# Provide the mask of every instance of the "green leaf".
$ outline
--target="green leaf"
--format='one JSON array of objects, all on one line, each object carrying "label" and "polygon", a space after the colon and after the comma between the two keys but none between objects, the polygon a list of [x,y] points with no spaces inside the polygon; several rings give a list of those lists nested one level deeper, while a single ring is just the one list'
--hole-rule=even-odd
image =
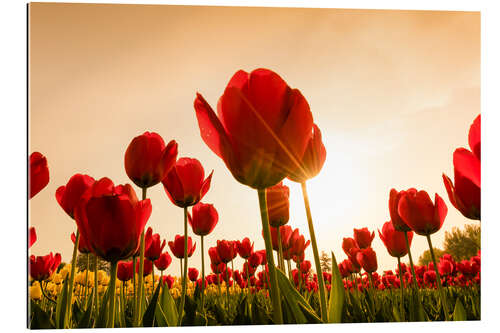
[{"label": "green leaf", "polygon": [[158,304],[155,309],[155,319],[158,326],[159,327],[168,327],[169,325],[165,314],[162,309],[160,304]]},{"label": "green leaf", "polygon": [[[281,270],[276,270],[278,279],[278,285],[280,290],[280,294],[284,297],[285,302],[289,305],[291,311],[295,322],[299,324],[303,323],[307,323],[311,322],[306,318],[309,317],[313,318],[316,317],[319,322],[322,320],[317,316],[315,312],[305,299],[301,296]],[[304,311],[308,312],[308,316],[304,315]],[[299,302],[302,306],[302,309],[299,305]]]},{"label": "green leaf", "polygon": [[174,300],[169,290],[167,283],[162,284],[163,288],[161,297],[160,298],[160,305],[161,309],[165,316],[167,323],[169,327],[177,326],[178,316],[177,308]]},{"label": "green leaf", "polygon": [[31,301],[30,305],[31,315],[31,322],[29,326],[30,329],[55,329],[54,325],[51,320],[50,315],[45,312],[41,308],[36,302],[32,301]]},{"label": "green leaf", "polygon": [[342,312],[344,304],[345,299],[344,288],[341,275],[333,252],[331,252],[332,260],[332,275],[330,295],[329,299],[328,314],[327,318],[329,323],[341,323],[342,316]]},{"label": "green leaf", "polygon": [[119,321],[121,327],[127,327],[125,312],[126,314],[126,299],[124,294],[124,290],[123,286],[120,293],[119,302],[120,300],[119,305],[120,311],[118,315]]},{"label": "green leaf", "polygon": [[77,325],[78,328],[91,328],[91,315],[92,315],[94,296],[93,298],[94,292],[94,288],[92,288],[91,298],[90,299],[87,305],[87,308]]},{"label": "green leaf", "polygon": [[108,312],[108,305],[110,297],[110,288],[107,288],[107,289],[102,299],[101,305],[99,310],[99,314],[97,318],[96,319],[95,327],[98,328],[103,328],[107,327],[107,323],[109,315]]},{"label": "green leaf", "polygon": [[143,327],[153,327],[153,325],[155,314],[156,306],[158,302],[159,293],[161,289],[159,283],[154,293],[146,310],[142,319]]},{"label": "green leaf", "polygon": [[457,299],[453,314],[453,320],[456,321],[463,321],[467,320],[467,315],[462,303],[458,297]]},{"label": "green leaf", "polygon": [[67,324],[67,318],[66,314],[67,306],[68,282],[68,278],[67,277],[64,281],[61,293],[57,296],[56,311],[55,320],[56,328],[60,329],[61,328],[66,328]]}]

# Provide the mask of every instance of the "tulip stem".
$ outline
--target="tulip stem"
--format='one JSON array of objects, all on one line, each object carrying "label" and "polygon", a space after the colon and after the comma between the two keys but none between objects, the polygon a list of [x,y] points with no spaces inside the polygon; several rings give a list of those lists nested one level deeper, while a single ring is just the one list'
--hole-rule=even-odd
[{"label": "tulip stem", "polygon": [[95,311],[95,316],[96,320],[97,320],[99,312],[98,301],[98,256],[94,254],[94,283]]},{"label": "tulip stem", "polygon": [[201,264],[202,276],[201,295],[201,303],[203,311],[204,312],[205,312],[204,303],[204,295],[205,279],[204,256],[204,237],[205,236],[201,235]]},{"label": "tulip stem", "polygon": [[305,180],[301,184],[307,218],[313,252],[319,287],[320,295],[320,306],[321,318],[323,322],[327,322],[327,308],[325,287],[319,256],[318,249],[313,223],[310,207],[306,184]]},{"label": "tulip stem", "polygon": [[69,325],[71,318],[71,304],[72,302],[74,284],[74,280],[76,265],[77,250],[79,245],[80,234],[78,228],[77,230],[72,257],[71,268],[71,270],[69,282],[69,286],[66,303],[67,308],[66,311],[66,316],[68,325]]},{"label": "tulip stem", "polygon": [[412,256],[411,254],[407,231],[404,232],[405,237],[406,247],[408,251],[409,261],[410,259],[410,265],[412,273],[412,281],[414,288],[418,290],[418,286],[415,271]]},{"label": "tulip stem", "polygon": [[281,226],[278,226],[277,230],[277,234],[278,252],[278,268],[283,271],[284,271],[283,256],[282,244],[281,239]]},{"label": "tulip stem", "polygon": [[261,217],[262,224],[265,244],[270,280],[271,298],[273,306],[273,316],[275,324],[283,324],[283,319],[281,305],[281,300],[279,291],[277,283],[277,274],[275,269],[272,244],[270,232],[269,221],[267,209],[266,197],[265,193],[265,189],[258,189],[258,193]]},{"label": "tulip stem", "polygon": [[401,266],[401,262],[400,257],[397,257],[398,263],[398,270],[400,282],[401,296],[400,308],[401,316],[401,321],[405,321],[404,299],[404,282],[402,274]]},{"label": "tulip stem", "polygon": [[178,259],[180,260],[180,277],[182,281],[183,278],[183,269],[182,258]]},{"label": "tulip stem", "polygon": [[448,317],[449,313],[447,299],[442,286],[439,272],[431,240],[430,235],[426,235],[430,250],[431,256],[433,261],[434,269],[436,273],[436,279],[443,306],[445,321],[448,321]]},{"label": "tulip stem", "polygon": [[155,278],[154,269],[154,265],[152,265],[152,289],[151,296],[152,296],[155,290]]},{"label": "tulip stem", "polygon": [[90,264],[89,253],[87,253],[86,256],[87,256],[86,265],[85,283],[85,295],[84,293],[85,301],[85,309],[87,308],[88,300],[88,272]]},{"label": "tulip stem", "polygon": [[[53,299],[48,296],[45,292],[43,287],[43,283],[42,282],[44,281],[40,281],[40,288],[44,297],[51,302],[55,304],[57,304],[57,302]],[[46,285],[49,283],[47,282],[44,284]]]},{"label": "tulip stem", "polygon": [[[143,287],[144,281],[143,282],[144,263],[145,241],[145,234],[143,229],[141,234],[140,243],[140,255],[139,268],[138,285],[137,306],[136,323],[136,327],[138,326],[141,319],[142,313],[142,305],[144,289]],[[142,200],[146,199],[147,188],[145,186],[142,190]]]},{"label": "tulip stem", "polygon": [[184,262],[182,282],[182,287],[181,302],[179,308],[179,315],[178,319],[177,326],[181,326],[183,315],[185,300],[187,285],[187,279],[188,257],[188,227],[187,229],[188,221],[188,212],[187,207],[184,207]]},{"label": "tulip stem", "polygon": [[290,259],[287,260],[288,272],[289,279],[293,284],[293,279],[291,271],[291,264]]},{"label": "tulip stem", "polygon": [[136,264],[137,258],[134,254],[133,259],[133,300],[134,320],[135,322],[135,317],[137,314],[137,299],[136,280],[136,274],[137,276],[136,269]]},{"label": "tulip stem", "polygon": [[115,262],[111,262],[110,275],[110,283],[108,287],[109,289],[110,287],[110,306],[109,310],[110,310],[108,327],[110,328],[114,328],[115,310],[116,291],[116,287],[117,267],[118,263],[116,260]]}]

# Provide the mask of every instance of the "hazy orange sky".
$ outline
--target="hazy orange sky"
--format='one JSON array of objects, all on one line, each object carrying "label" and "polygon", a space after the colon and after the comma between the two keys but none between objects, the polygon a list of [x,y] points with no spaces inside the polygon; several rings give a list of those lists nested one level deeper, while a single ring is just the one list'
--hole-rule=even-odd
[{"label": "hazy orange sky", "polygon": [[[73,245],[69,236],[77,227],[55,201],[55,190],[76,173],[87,173],[95,178],[110,177],[116,184],[131,183],[124,170],[124,153],[132,138],[146,131],[156,131],[167,141],[174,139],[179,143],[179,156],[199,158],[207,173],[214,169],[212,187],[202,202],[215,204],[220,216],[219,224],[206,240],[206,248],[214,245],[217,239],[241,239],[247,236],[254,240],[256,249],[264,248],[256,191],[237,182],[222,162],[201,140],[193,106],[195,93],[200,92],[214,108],[233,72],[264,67],[276,71],[293,87],[300,89],[309,102],[316,123],[321,127],[328,157],[322,172],[308,183],[313,215],[320,251],[334,251],[339,262],[346,258],[341,249],[342,238],[352,236],[352,229],[365,226],[374,231],[389,219],[388,202],[389,190],[415,187],[442,195],[449,209],[443,228],[432,237],[435,245],[440,248],[445,231],[471,223],[456,211],[449,201],[441,177],[442,172],[453,176],[452,153],[456,147],[466,146],[469,126],[480,111],[480,14],[476,12],[404,11],[136,5],[107,5],[31,3],[29,15],[30,79],[29,101],[30,151],[40,151],[47,157],[50,170],[50,184],[30,201],[30,224],[37,228],[38,240],[31,249],[32,254],[43,255],[50,251],[61,252],[64,261],[70,260]],[[154,209],[148,224],[165,239],[170,240],[183,231],[183,212],[169,201],[161,184],[147,190]],[[309,237],[299,184],[287,182],[291,190],[290,225]],[[373,244],[378,256],[379,270],[395,268],[395,259],[389,256],[377,234]],[[415,236],[412,249],[415,260],[427,247],[425,237]],[[199,247],[189,262],[200,267]],[[167,272],[178,275],[178,263],[174,262]],[[312,261],[312,251],[309,246],[306,256]]]}]

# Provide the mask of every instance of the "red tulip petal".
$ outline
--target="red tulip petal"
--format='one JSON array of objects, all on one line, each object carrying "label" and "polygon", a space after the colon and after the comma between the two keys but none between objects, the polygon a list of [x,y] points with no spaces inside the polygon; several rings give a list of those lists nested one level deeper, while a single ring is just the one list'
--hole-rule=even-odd
[{"label": "red tulip petal", "polygon": [[448,209],[443,199],[436,193],[435,196],[435,221],[440,223],[439,224],[439,230],[443,224],[448,211]]},{"label": "red tulip petal", "polygon": [[213,174],[213,169],[212,171],[208,177],[207,177],[203,183],[201,190],[200,200],[203,198],[210,188],[212,176]]},{"label": "red tulip petal", "polygon": [[481,115],[478,115],[471,126],[469,132],[468,140],[469,144],[469,146],[473,152],[480,161],[481,157]]},{"label": "red tulip petal", "polygon": [[455,168],[459,173],[465,177],[470,179],[476,186],[481,187],[481,168],[480,161],[473,153],[466,149],[462,148],[455,149],[453,156],[453,163]]},{"label": "red tulip petal", "polygon": [[30,249],[35,242],[36,242],[37,238],[37,236],[36,231],[34,227],[31,227],[29,228],[28,243]]},{"label": "red tulip petal", "polygon": [[204,177],[204,170],[201,164],[197,159],[191,158],[180,158],[177,162],[175,167],[179,179],[182,184],[183,191],[184,193],[184,197],[189,196],[198,197],[203,183]]}]

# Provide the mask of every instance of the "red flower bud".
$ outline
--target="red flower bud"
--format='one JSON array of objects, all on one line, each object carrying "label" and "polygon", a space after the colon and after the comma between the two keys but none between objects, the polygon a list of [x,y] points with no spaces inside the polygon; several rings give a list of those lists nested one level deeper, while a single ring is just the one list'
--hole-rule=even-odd
[{"label": "red flower bud", "polygon": [[200,202],[193,206],[192,211],[192,215],[188,213],[188,221],[194,233],[199,236],[205,236],[211,233],[217,224],[218,220],[218,215],[217,211],[212,204],[205,204]]},{"label": "red flower bud", "polygon": [[[384,223],[382,230],[382,234],[378,229],[379,237],[383,242],[389,254],[394,257],[401,257],[405,256],[408,252],[406,246],[406,244],[404,232],[402,232],[395,230],[394,225],[389,221]],[[413,232],[407,232],[409,246],[411,246],[413,236]]]},{"label": "red flower bud", "polygon": [[288,223],[289,217],[289,188],[281,182],[273,186],[266,188],[265,192],[266,196],[267,209],[269,218],[269,222],[270,226],[276,228],[284,225]]},{"label": "red flower bud", "polygon": [[131,261],[126,262],[121,260],[118,264],[117,273],[117,277],[120,281],[124,282],[128,281],[133,278],[133,262]]},{"label": "red flower bud", "polygon": [[199,272],[196,268],[188,268],[188,277],[191,282],[195,282],[197,280]]},{"label": "red flower bud", "polygon": [[357,252],[356,257],[357,260],[361,266],[366,272],[371,273],[376,271],[378,267],[377,262],[376,254],[371,247],[365,249],[361,249]]},{"label": "red flower bud", "polygon": [[354,239],[359,247],[360,249],[364,249],[370,247],[373,239],[374,239],[375,235],[373,231],[370,235],[370,232],[366,227],[361,229],[355,229],[354,227]]},{"label": "red flower bud", "polygon": [[163,252],[158,259],[154,261],[154,264],[155,266],[158,270],[163,271],[167,269],[171,263],[172,261],[172,259],[168,252]]},{"label": "red flower bud", "polygon": [[41,281],[48,279],[54,272],[57,268],[61,262],[61,255],[58,253],[54,256],[51,251],[48,255],[44,256],[38,256],[36,257],[33,255],[30,256],[29,265],[29,273],[34,280]]},{"label": "red flower bud", "polygon": [[29,200],[33,197],[38,193],[48,184],[49,180],[49,171],[46,157],[38,152],[34,152],[30,155],[29,162]]},{"label": "red flower bud", "polygon": [[253,252],[254,242],[250,243],[250,239],[246,236],[241,242],[237,240],[237,248],[239,256],[244,259],[248,259],[251,255]]},{"label": "red flower bud", "polygon": [[[184,257],[184,236],[178,235],[176,235],[174,241],[169,241],[168,244],[171,251],[175,257],[179,259],[183,259]],[[193,244],[191,237],[188,237],[188,244],[187,251],[188,257],[191,257],[194,252],[196,247],[196,243]]]}]

